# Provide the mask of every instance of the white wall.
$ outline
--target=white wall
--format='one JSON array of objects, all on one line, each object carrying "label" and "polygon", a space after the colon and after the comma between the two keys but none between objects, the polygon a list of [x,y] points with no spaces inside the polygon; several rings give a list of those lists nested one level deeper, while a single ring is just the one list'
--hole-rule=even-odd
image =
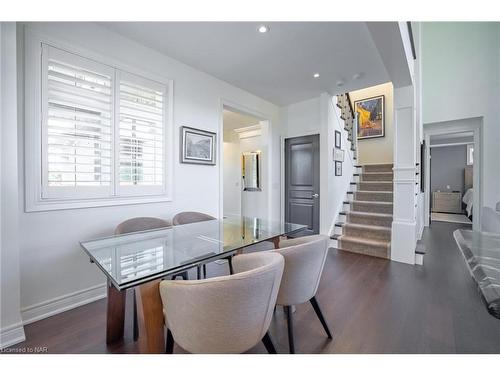
[{"label": "white wall", "polygon": [[393,163],[393,151],[394,135],[393,116],[394,112],[393,101],[393,88],[392,83],[388,82],[383,84],[363,89],[350,92],[349,94],[354,105],[355,101],[382,95],[384,95],[385,115],[385,137],[364,139],[358,140],[358,160],[359,164]]},{"label": "white wall", "polygon": [[20,312],[20,280],[18,232],[19,226],[17,154],[17,123],[16,78],[17,74],[16,61],[16,25],[12,23],[0,23],[0,110],[1,115],[0,134],[0,189],[1,193],[0,206],[0,292],[0,348],[17,343],[24,340],[24,333]]},{"label": "white wall", "polygon": [[499,57],[500,49],[499,39],[500,29],[498,23],[471,23],[449,22],[447,23],[422,23],[422,102],[424,128],[426,124],[471,118],[482,117],[483,167],[483,180],[481,186],[484,205],[492,207],[500,200],[500,173],[498,173],[498,146],[500,142],[500,127],[498,121],[498,104],[500,97],[499,75],[500,71]]},{"label": "white wall", "polygon": [[269,187],[267,172],[268,158],[267,145],[265,141],[266,138],[264,134],[240,139],[240,161],[241,159],[241,153],[261,150],[261,191],[242,191],[242,215],[250,217],[266,217],[265,214],[267,210],[267,194]]},{"label": "white wall", "polygon": [[241,192],[242,188],[241,171],[241,154],[238,134],[233,130],[224,130],[223,139],[224,164],[223,173],[223,214],[228,216],[235,215],[241,215]]},{"label": "white wall", "polygon": [[[242,215],[250,217],[255,217],[266,218],[268,210],[268,201],[269,181],[267,172],[269,167],[269,157],[268,146],[264,132],[266,132],[267,122],[263,120],[261,130],[252,130],[248,132],[237,133],[233,130],[224,130],[224,215]],[[246,152],[257,151],[261,151],[261,168],[260,173],[261,191],[243,191],[241,172],[241,163],[242,153]]]},{"label": "white wall", "polygon": [[[55,38],[64,38],[64,41],[154,73],[166,76],[174,80],[174,186],[173,202],[44,212],[23,213],[24,197],[20,195],[20,225],[22,232],[20,237],[21,269],[21,303],[24,318],[29,320],[65,308],[70,304],[78,304],[102,296],[104,278],[95,265],[90,264],[79,245],[79,241],[110,234],[118,223],[133,216],[154,216],[169,218],[178,211],[187,210],[201,211],[216,216],[223,216],[219,209],[219,192],[221,177],[220,162],[215,166],[201,166],[179,163],[179,127],[185,125],[202,128],[211,131],[219,132],[222,120],[222,99],[257,112],[270,119],[269,143],[275,146],[269,150],[275,161],[274,166],[279,168],[279,131],[272,128],[279,127],[279,111],[276,106],[253,95],[94,24],[84,23],[39,23],[32,26]],[[271,185],[274,199],[269,205],[268,211],[272,218],[279,219],[279,179]],[[20,174],[23,175],[23,141],[20,137]],[[21,177],[20,192],[24,182]]]}]

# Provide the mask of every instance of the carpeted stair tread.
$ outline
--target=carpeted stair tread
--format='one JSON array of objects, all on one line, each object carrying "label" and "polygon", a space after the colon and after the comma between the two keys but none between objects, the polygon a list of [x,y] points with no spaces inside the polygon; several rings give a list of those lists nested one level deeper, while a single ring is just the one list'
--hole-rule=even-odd
[{"label": "carpeted stair tread", "polygon": [[390,241],[384,240],[373,239],[369,239],[357,237],[342,235],[336,239],[338,240],[346,242],[357,243],[369,246],[380,247],[386,247],[390,245]]}]

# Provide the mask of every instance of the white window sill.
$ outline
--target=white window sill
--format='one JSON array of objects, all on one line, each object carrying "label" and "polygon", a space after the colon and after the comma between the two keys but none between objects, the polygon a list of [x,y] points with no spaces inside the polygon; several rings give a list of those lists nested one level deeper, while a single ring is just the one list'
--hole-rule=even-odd
[{"label": "white window sill", "polygon": [[25,208],[25,212],[38,212],[45,211],[62,210],[86,208],[92,208],[116,206],[142,204],[168,202],[172,201],[172,197],[164,195],[160,196],[130,197],[110,198],[96,199],[96,198],[85,200],[40,200],[34,203],[30,203],[26,202]]}]

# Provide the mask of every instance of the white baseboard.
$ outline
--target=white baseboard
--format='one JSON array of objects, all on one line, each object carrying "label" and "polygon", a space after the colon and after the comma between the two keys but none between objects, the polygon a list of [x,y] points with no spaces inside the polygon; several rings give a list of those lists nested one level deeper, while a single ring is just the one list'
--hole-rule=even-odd
[{"label": "white baseboard", "polygon": [[25,341],[25,337],[24,328],[22,322],[20,322],[7,327],[1,330],[0,335],[0,349],[3,349],[21,342]]},{"label": "white baseboard", "polygon": [[95,301],[106,297],[106,284],[100,284],[95,286],[68,294],[30,306],[21,309],[21,314],[24,324],[29,324],[63,312]]}]

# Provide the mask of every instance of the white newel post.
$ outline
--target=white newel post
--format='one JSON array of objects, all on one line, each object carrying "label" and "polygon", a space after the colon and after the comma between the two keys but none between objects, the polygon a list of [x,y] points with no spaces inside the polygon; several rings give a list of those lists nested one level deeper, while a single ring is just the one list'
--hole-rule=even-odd
[{"label": "white newel post", "polygon": [[413,85],[394,89],[394,204],[391,246],[391,260],[415,265],[416,228],[416,214],[417,210],[416,205],[415,185],[416,179],[416,123],[414,110],[415,106],[415,98]]}]

